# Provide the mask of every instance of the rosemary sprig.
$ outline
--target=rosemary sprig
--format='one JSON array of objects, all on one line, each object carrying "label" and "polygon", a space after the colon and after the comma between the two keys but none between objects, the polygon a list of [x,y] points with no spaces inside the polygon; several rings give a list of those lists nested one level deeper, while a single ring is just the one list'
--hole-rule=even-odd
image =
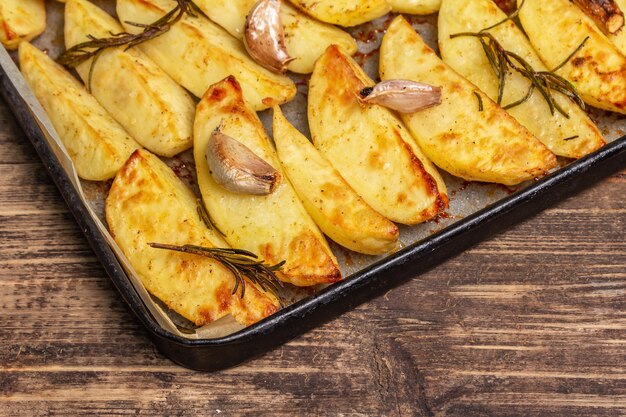
[{"label": "rosemary sprig", "polygon": [[107,49],[122,46],[126,46],[126,50],[142,43],[160,36],[165,33],[186,14],[195,17],[199,13],[196,5],[190,0],[176,0],[177,4],[173,9],[156,21],[150,24],[144,24],[125,21],[129,25],[143,29],[140,33],[132,34],[127,32],[115,33],[110,33],[111,36],[107,38],[98,38],[88,34],[89,41],[80,43],[68,49],[58,58],[58,62],[62,65],[70,68],[74,68],[80,64],[92,58],[93,58],[90,66],[87,87],[91,91],[93,70],[96,63],[102,52]]},{"label": "rosemary sprig", "polygon": [[210,229],[217,231],[220,235],[225,236],[225,235],[215,224],[213,220],[208,212],[205,208],[200,198],[196,198],[196,204],[197,212],[199,216],[205,225]]},{"label": "rosemary sprig", "polygon": [[153,248],[169,250],[209,257],[221,263],[231,271],[236,279],[232,294],[236,294],[239,289],[240,297],[243,298],[245,294],[246,278],[251,282],[259,286],[262,290],[276,295],[278,289],[283,287],[282,283],[275,274],[284,264],[285,260],[275,265],[267,265],[253,253],[245,250],[229,248],[210,248],[194,245],[181,245],[183,246],[155,243],[147,243]]},{"label": "rosemary sprig", "polygon": [[536,88],[547,102],[552,116],[556,110],[568,119],[569,116],[554,98],[554,92],[558,92],[564,95],[585,110],[585,105],[574,86],[566,79],[554,73],[558,69],[567,63],[586,43],[587,37],[565,61],[552,71],[535,71],[533,67],[519,55],[507,50],[489,33],[482,31],[479,32],[464,32],[451,35],[451,38],[466,36],[475,37],[479,40],[492,69],[498,79],[498,96],[497,103],[501,106],[506,84],[506,76],[512,70],[517,72],[529,80],[531,84],[526,95],[519,100],[502,107],[509,109],[521,104],[530,98]]},{"label": "rosemary sprig", "polygon": [[482,112],[484,108],[483,103],[482,97],[480,95],[477,91],[474,91],[473,93],[477,99],[478,103],[478,106],[479,112]]}]

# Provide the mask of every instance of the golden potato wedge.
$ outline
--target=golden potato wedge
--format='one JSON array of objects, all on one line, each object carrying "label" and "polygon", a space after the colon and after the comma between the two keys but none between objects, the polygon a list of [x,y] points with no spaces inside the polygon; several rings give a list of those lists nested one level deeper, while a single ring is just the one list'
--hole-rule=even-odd
[{"label": "golden potato wedge", "polygon": [[241,89],[234,77],[230,76],[210,87],[198,105],[194,129],[194,152],[198,181],[205,205],[216,225],[225,235],[227,241],[233,246],[251,251],[272,264],[287,261],[278,275],[284,281],[300,286],[334,282],[342,278],[337,263],[324,237],[306,211],[289,182],[283,179],[271,194],[260,196],[233,193],[218,185],[211,175],[206,158],[206,151],[210,136],[219,125],[221,132],[239,141],[280,172],[280,165],[275,152],[256,113],[244,100]]},{"label": "golden potato wedge", "polygon": [[[287,69],[294,72],[305,74],[311,73],[315,62],[330,44],[338,44],[346,53],[353,55],[357,50],[356,41],[347,33],[340,29],[313,19],[302,13],[286,2],[282,2],[280,15],[285,35],[285,45],[288,53],[294,60],[288,63]],[[245,24],[246,16],[257,0],[195,0],[194,3],[211,19],[220,25],[236,38],[242,40]]]},{"label": "golden potato wedge", "polygon": [[392,221],[410,225],[419,223],[434,217],[447,206],[448,201],[446,187],[438,172],[421,152],[400,120],[390,110],[374,104],[368,105],[362,103],[358,96],[361,89],[374,84],[358,65],[335,46],[331,46],[316,64],[310,82],[308,108],[309,123],[314,145],[331,163],[368,205]]},{"label": "golden potato wedge", "polygon": [[[253,61],[248,55],[243,44],[217,25],[201,15],[196,17],[186,16],[166,33],[140,45],[140,48],[173,78],[197,97],[202,97],[209,86],[230,75],[234,75],[242,85],[246,99],[255,110],[262,110],[274,104],[281,104],[292,99],[296,93],[296,86],[288,77],[270,72]],[[133,22],[146,24],[153,23],[175,7],[176,3],[171,0],[117,0],[117,14],[122,22]],[[123,23],[126,30],[134,33],[139,32],[139,28]]]},{"label": "golden potato wedge", "polygon": [[401,13],[419,15],[425,15],[434,13],[438,11],[441,5],[442,0],[387,0],[387,2],[391,7],[393,12]]},{"label": "golden potato wedge", "polygon": [[626,59],[583,11],[567,0],[527,0],[520,10],[519,18],[533,46],[544,63],[550,69],[554,69],[562,63],[587,39],[583,47],[562,67],[555,72],[573,83],[585,101],[595,107],[626,114]]},{"label": "golden potato wedge", "polygon": [[[89,83],[91,92],[111,115],[144,147],[161,156],[172,156],[192,146],[192,131],[195,106],[191,96],[146,56],[135,48],[127,50],[123,47],[106,49],[100,54],[92,72],[91,83],[89,81],[92,60],[85,61],[77,67],[77,71],[85,83]],[[115,19],[87,0],[68,0],[65,9],[65,43],[68,48],[88,40],[88,34],[100,38],[110,37],[112,33],[119,33],[124,30]]]},{"label": "golden potato wedge", "polygon": [[272,296],[263,293],[249,282],[242,299],[240,292],[232,293],[235,283],[235,276],[223,264],[207,257],[153,248],[147,244],[152,242],[176,245],[192,244],[207,247],[229,247],[215,232],[205,226],[197,213],[195,196],[158,157],[144,150],[137,150],[129,159],[115,178],[106,201],[106,218],[111,234],[132,265],[147,290],[162,301],[170,308],[199,326],[209,323],[230,313],[239,323],[249,325],[278,311],[278,301]]},{"label": "golden potato wedge", "polygon": [[[452,174],[468,180],[499,183],[511,185],[540,176],[556,165],[556,157],[526,129],[476,87],[445,64],[426,44],[402,16],[398,16],[390,25],[382,41],[380,60],[380,74],[382,79],[408,79],[442,87],[442,103],[438,106],[401,116],[424,152],[436,165]],[[477,96],[482,104],[481,110]]]},{"label": "golden potato wedge", "polygon": [[46,25],[46,13],[44,0],[2,0],[0,3],[0,42],[9,50],[17,49],[21,41],[29,41],[44,32]]},{"label": "golden potato wedge", "polygon": [[372,20],[388,13],[391,9],[387,1],[383,0],[288,0],[295,6],[309,15],[323,22],[348,27],[355,26]]},{"label": "golden potato wedge", "polygon": [[351,250],[366,254],[375,255],[387,253],[398,248],[399,231],[396,225],[371,208],[348,184],[332,166],[298,130],[289,123],[277,105],[274,109],[273,124],[273,135],[279,159],[283,168],[307,211],[324,233],[336,242]]},{"label": "golden potato wedge", "polygon": [[[464,32],[478,32],[503,20],[507,16],[490,0],[474,0],[470,2],[462,0],[443,0],[439,14],[438,31],[441,56],[446,63],[478,87],[493,100],[497,101],[499,80],[492,69],[479,40],[473,37],[450,37],[454,34]],[[601,147],[605,143],[599,130],[583,110],[565,96],[555,91],[552,93],[556,101],[569,117],[567,117],[556,111],[552,115],[547,103],[539,91],[535,90],[531,96],[521,104],[507,110],[510,114],[548,147],[555,154],[572,158],[579,158]],[[514,53],[521,57],[537,71],[548,71],[526,37],[513,21],[508,21],[488,31],[505,49]],[[504,94],[502,104],[515,103],[527,95],[531,81],[517,72],[510,72],[506,78]]]},{"label": "golden potato wedge", "polygon": [[73,162],[78,175],[85,180],[102,181],[113,177],[132,153],[140,147],[88,92],[78,81],[39,49],[24,41],[19,46],[19,58],[21,71],[26,81],[47,113],[54,127]]}]

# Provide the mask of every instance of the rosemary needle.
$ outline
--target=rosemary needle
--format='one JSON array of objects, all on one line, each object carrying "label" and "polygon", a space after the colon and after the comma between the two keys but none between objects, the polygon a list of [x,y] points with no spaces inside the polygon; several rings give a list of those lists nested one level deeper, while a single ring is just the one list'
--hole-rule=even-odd
[{"label": "rosemary needle", "polygon": [[246,278],[251,282],[257,285],[264,291],[274,294],[280,300],[276,293],[283,285],[275,273],[284,265],[285,261],[279,263],[274,265],[267,265],[253,253],[242,249],[224,248],[210,248],[194,245],[181,245],[183,246],[155,243],[147,243],[153,248],[169,250],[209,257],[221,263],[231,271],[235,277],[235,285],[232,292],[233,295],[240,291],[240,297],[243,298],[245,294]]},{"label": "rosemary needle", "polygon": [[176,0],[177,4],[173,9],[156,21],[150,24],[145,24],[130,22],[124,22],[131,26],[138,27],[143,29],[140,33],[132,34],[127,32],[115,33],[110,33],[111,36],[107,38],[97,38],[91,34],[87,36],[89,40],[73,46],[60,55],[57,61],[62,65],[70,68],[74,68],[89,59],[93,58],[90,66],[87,85],[88,90],[91,90],[93,71],[95,65],[102,52],[107,49],[122,46],[126,46],[126,50],[142,43],[160,36],[165,33],[186,14],[192,16],[197,16],[198,10],[191,0]]}]

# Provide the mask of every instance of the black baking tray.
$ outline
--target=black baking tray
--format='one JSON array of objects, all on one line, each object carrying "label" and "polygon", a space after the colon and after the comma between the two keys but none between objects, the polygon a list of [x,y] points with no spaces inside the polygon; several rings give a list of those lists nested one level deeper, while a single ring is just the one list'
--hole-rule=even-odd
[{"label": "black baking tray", "polygon": [[47,142],[32,113],[3,69],[0,66],[0,91],[53,179],[104,268],[123,299],[146,329],[154,343],[162,353],[180,365],[197,370],[213,371],[230,367],[269,350],[381,294],[415,276],[428,270],[482,240],[512,225],[577,192],[607,176],[626,168],[626,136],[616,140],[590,155],[574,162],[519,191],[386,258],[307,298],[285,308],[264,320],[234,334],[217,339],[191,340],[179,337],[161,328],[150,314],[90,215],[86,206]]}]

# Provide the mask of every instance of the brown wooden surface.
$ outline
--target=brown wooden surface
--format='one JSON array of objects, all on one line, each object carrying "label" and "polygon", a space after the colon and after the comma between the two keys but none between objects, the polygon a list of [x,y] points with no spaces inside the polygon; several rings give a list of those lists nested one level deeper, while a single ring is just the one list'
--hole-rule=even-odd
[{"label": "brown wooden surface", "polygon": [[194,372],[175,365],[157,352],[140,325],[123,305],[29,143],[0,99],[0,415],[13,416],[83,414],[104,415],[260,415],[283,416],[305,415],[468,416],[626,416],[626,220],[626,174],[619,174],[506,232],[344,316],[244,365],[214,374]]}]

